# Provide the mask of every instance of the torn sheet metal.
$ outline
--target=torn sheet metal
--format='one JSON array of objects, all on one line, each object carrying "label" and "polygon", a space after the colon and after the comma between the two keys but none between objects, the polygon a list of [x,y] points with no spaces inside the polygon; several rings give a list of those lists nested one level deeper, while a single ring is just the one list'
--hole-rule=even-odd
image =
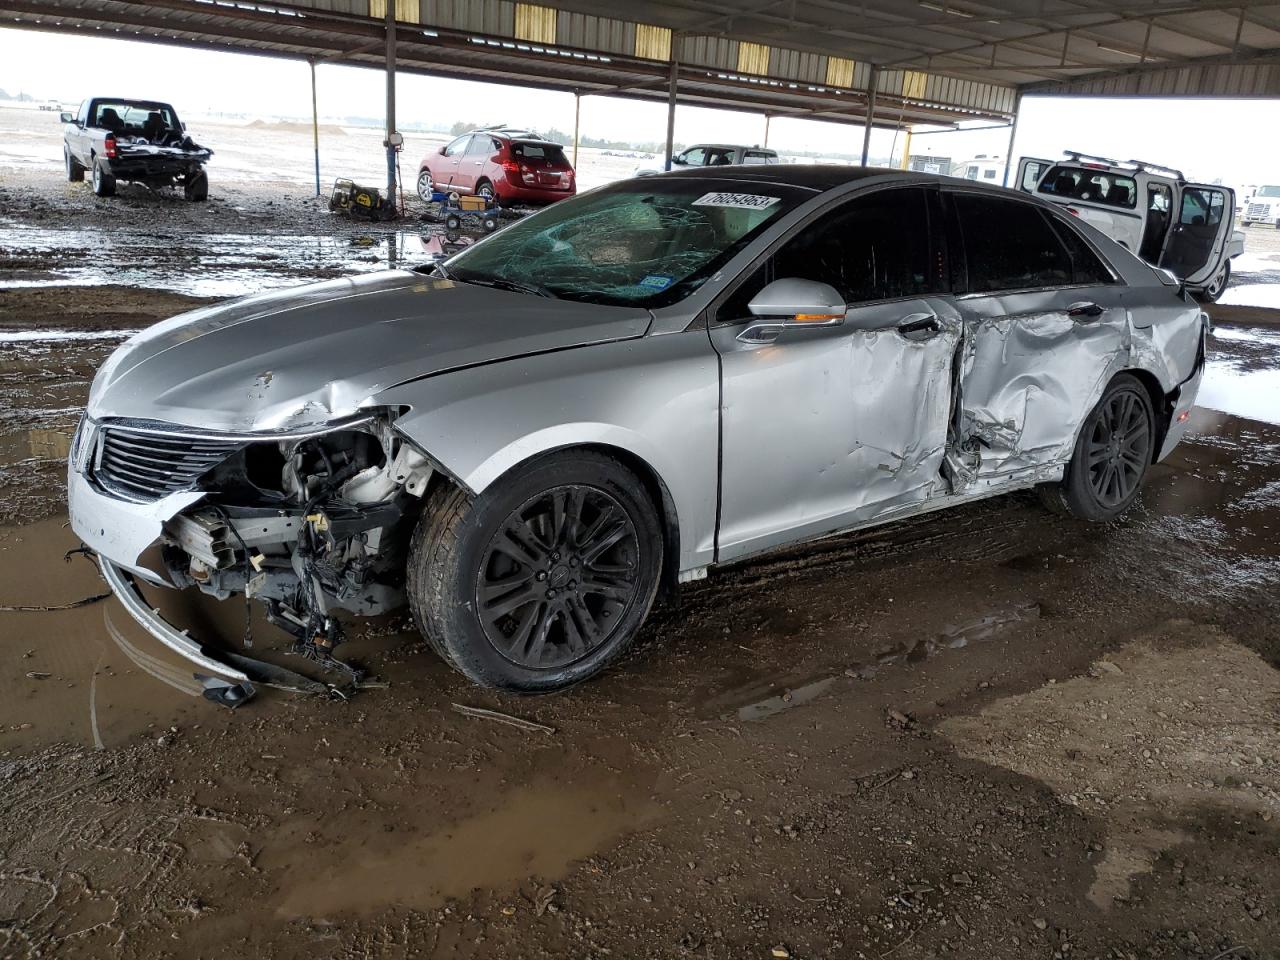
[{"label": "torn sheet metal", "polygon": [[1082,422],[1114,375],[1129,365],[1131,338],[1126,310],[1115,306],[1086,324],[1069,317],[1065,309],[975,319],[968,325],[961,354],[961,395],[956,446],[949,460],[955,470],[959,490],[970,484],[990,486],[1015,481],[1060,479],[1064,464],[1069,460]]}]

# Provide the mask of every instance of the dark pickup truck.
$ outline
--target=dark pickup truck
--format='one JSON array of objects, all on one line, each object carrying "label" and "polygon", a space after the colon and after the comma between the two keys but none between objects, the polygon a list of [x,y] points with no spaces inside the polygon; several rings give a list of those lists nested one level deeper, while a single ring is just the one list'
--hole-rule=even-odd
[{"label": "dark pickup truck", "polygon": [[61,113],[64,125],[64,154],[68,179],[74,182],[83,181],[86,171],[90,172],[94,194],[104,197],[114,195],[117,180],[140,182],[152,187],[181,185],[187,200],[204,201],[208,196],[208,178],[203,166],[214,152],[191,141],[172,106],[161,102],[99,97],[83,101],[76,115]]}]

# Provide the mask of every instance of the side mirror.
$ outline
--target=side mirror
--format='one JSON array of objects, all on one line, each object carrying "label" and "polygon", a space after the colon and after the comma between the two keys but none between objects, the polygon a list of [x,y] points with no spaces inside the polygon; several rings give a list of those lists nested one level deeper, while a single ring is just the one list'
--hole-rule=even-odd
[{"label": "side mirror", "polygon": [[748,308],[752,315],[760,319],[752,321],[738,337],[741,341],[753,343],[769,343],[776,339],[784,329],[791,327],[835,326],[844,322],[847,305],[837,290],[828,284],[800,278],[782,278],[769,283],[749,303]]},{"label": "side mirror", "polygon": [[671,158],[672,165],[686,165],[687,161],[684,159],[683,155],[673,155]]},{"label": "side mirror", "polygon": [[439,155],[447,155],[448,144],[440,147],[438,151]]},{"label": "side mirror", "polygon": [[68,112],[62,112],[60,115],[60,122],[65,123],[70,123],[74,121],[74,118],[72,114]]}]

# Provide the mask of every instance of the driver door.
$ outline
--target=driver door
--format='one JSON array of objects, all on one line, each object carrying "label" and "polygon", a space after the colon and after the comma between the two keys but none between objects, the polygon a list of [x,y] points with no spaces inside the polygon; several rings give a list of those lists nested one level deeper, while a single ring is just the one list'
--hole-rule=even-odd
[{"label": "driver door", "polygon": [[1041,158],[1023,157],[1019,161],[1016,179],[1014,185],[1016,189],[1029,193],[1034,193],[1042,176],[1054,165],[1053,161]]},{"label": "driver door", "polygon": [[432,164],[432,175],[437,188],[446,191],[463,189],[459,171],[460,163],[472,138],[472,134],[463,134],[445,147],[443,152]]},{"label": "driver door", "polygon": [[[948,493],[941,469],[948,436],[953,394],[953,363],[962,323],[949,295],[945,253],[930,220],[937,221],[934,191],[920,187],[888,188],[844,203],[808,222],[728,291],[715,308],[709,333],[721,365],[721,503],[717,545],[721,561],[885,517]],[[796,277],[830,284],[847,303],[842,323],[784,326],[772,337],[757,334],[748,305],[770,281]]]}]

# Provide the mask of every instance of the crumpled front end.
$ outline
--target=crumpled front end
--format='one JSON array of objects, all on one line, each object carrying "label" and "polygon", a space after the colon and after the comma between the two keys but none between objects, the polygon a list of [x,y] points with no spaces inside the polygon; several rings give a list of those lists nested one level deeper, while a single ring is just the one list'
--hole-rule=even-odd
[{"label": "crumpled front end", "polygon": [[[402,605],[408,540],[433,471],[425,456],[392,428],[395,411],[377,409],[319,428],[280,434],[237,434],[204,432],[153,421],[110,419],[83,422],[73,444],[69,473],[69,502],[73,529],[121,581],[124,572],[157,584],[197,589],[221,600],[240,593],[266,604],[269,619],[292,635],[300,652],[325,659],[343,638],[334,612],[340,609],[371,616]],[[127,608],[151,632],[178,650],[139,606],[134,591],[119,589],[106,565],[103,570]],[[206,667],[190,650],[178,649],[190,659]]]}]

